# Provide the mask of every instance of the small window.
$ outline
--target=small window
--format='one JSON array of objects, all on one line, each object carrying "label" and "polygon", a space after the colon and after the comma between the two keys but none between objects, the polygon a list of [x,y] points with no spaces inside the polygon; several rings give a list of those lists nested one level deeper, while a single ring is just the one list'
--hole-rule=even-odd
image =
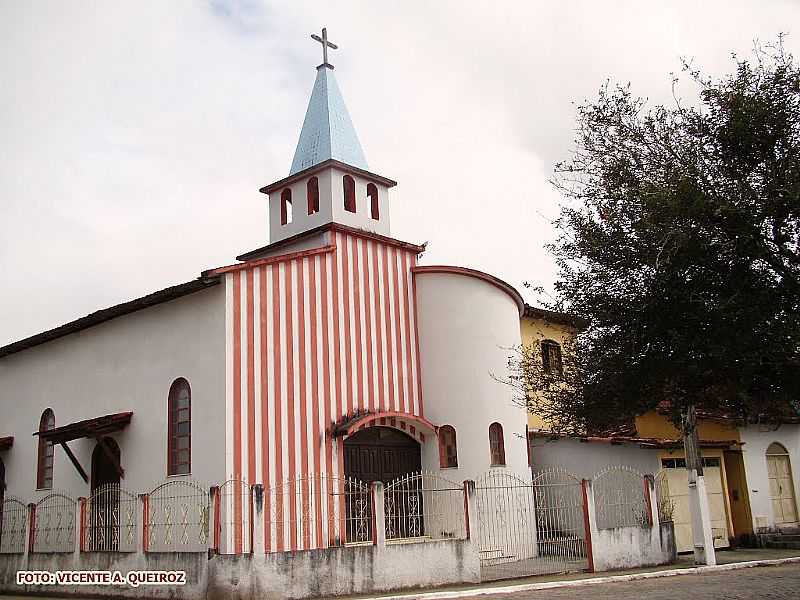
[{"label": "small window", "polygon": [[280,217],[282,226],[292,222],[292,196],[291,189],[287,188],[281,192]]},{"label": "small window", "polygon": [[491,460],[491,466],[505,466],[506,463],[505,458],[503,431],[502,425],[497,422],[493,422],[489,428],[489,436]]},{"label": "small window", "polygon": [[704,467],[713,468],[715,467],[718,468],[720,467],[720,461],[719,457],[704,457],[702,460]]},{"label": "small window", "polygon": [[320,209],[319,200],[319,183],[317,177],[312,177],[307,184],[307,211],[308,215],[318,213]]},{"label": "small window", "polygon": [[368,197],[371,209],[371,218],[374,220],[379,220],[379,201],[378,190],[376,185],[372,183],[367,185],[367,197]]},{"label": "small window", "polygon": [[347,211],[355,213],[356,209],[355,183],[352,177],[346,174],[343,178],[344,208]]},{"label": "small window", "polygon": [[[53,483],[54,448],[52,443],[41,438],[40,436],[38,442],[37,477],[37,489],[52,489]],[[41,415],[39,427],[39,432],[51,430],[55,428],[55,421],[54,412],[48,408]]]},{"label": "small window", "polygon": [[188,381],[183,378],[179,378],[174,381],[169,390],[168,409],[168,475],[176,475],[189,474],[191,470],[191,391]]},{"label": "small window", "polygon": [[545,340],[541,342],[542,360],[544,370],[548,373],[560,375],[563,375],[563,370],[561,348],[559,344],[552,340]]},{"label": "small window", "polygon": [[439,446],[440,468],[447,468],[458,467],[456,433],[453,427],[449,425],[444,425],[439,428],[438,437],[439,435]]}]

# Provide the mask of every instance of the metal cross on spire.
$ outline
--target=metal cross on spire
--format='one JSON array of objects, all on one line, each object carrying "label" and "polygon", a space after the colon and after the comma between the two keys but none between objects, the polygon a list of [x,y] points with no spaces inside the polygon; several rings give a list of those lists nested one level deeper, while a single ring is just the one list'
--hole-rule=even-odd
[{"label": "metal cross on spire", "polygon": [[338,49],[338,46],[333,43],[328,41],[326,28],[322,28],[322,35],[321,37],[315,34],[311,35],[312,39],[318,42],[322,45],[323,53],[323,62],[321,66],[327,66],[333,69],[333,65],[328,62],[328,56],[327,52],[328,48],[334,49]]}]

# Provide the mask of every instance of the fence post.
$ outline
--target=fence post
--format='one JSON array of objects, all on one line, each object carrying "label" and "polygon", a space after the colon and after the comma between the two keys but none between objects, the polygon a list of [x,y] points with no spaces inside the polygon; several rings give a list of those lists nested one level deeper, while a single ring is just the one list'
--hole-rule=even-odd
[{"label": "fence post", "polygon": [[252,485],[251,492],[252,503],[251,522],[251,554],[265,554],[266,550],[264,532],[265,532],[264,521],[264,489],[262,483]]},{"label": "fence post", "polygon": [[647,474],[643,475],[643,486],[647,520],[648,525],[652,528],[654,525],[654,513],[652,503],[652,498],[655,494],[651,494],[651,482],[652,476]]},{"label": "fence post", "polygon": [[211,525],[212,530],[209,539],[212,547],[209,550],[209,555],[214,553],[219,554],[221,525],[220,520],[220,486],[210,486],[209,493],[212,514]]},{"label": "fence post", "polygon": [[583,500],[583,513],[584,521],[585,541],[588,571],[595,572],[594,562],[592,534],[592,527],[594,520],[594,503],[593,494],[591,488],[591,482],[586,479],[582,479],[581,484]]},{"label": "fence post", "polygon": [[142,525],[141,552],[147,552],[149,548],[149,493],[138,494],[141,501]]},{"label": "fence post", "polygon": [[372,521],[373,541],[373,546],[385,547],[385,515],[384,492],[384,486],[382,481],[376,481],[371,484]]},{"label": "fence post", "polygon": [[463,480],[464,502],[465,535],[466,540],[471,539],[471,532],[475,522],[473,513],[474,505],[474,500],[476,485],[474,480]]},{"label": "fence post", "polygon": [[78,542],[78,548],[79,552],[86,552],[85,535],[85,521],[86,505],[87,499],[84,497],[78,497],[78,537],[77,535]]},{"label": "fence post", "polygon": [[34,552],[35,533],[36,513],[36,503],[28,503],[28,545],[27,543],[28,549],[27,553],[29,554]]}]

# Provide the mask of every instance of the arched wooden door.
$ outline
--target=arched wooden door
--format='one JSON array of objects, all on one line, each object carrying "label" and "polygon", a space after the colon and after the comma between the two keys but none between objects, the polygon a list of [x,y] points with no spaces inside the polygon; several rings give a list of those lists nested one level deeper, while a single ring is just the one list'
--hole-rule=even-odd
[{"label": "arched wooden door", "polygon": [[775,525],[796,525],[798,521],[798,514],[790,460],[787,450],[780,443],[772,443],[768,448],[766,454],[770,493]]},{"label": "arched wooden door", "polygon": [[346,477],[352,477],[367,483],[378,481],[388,483],[397,478],[421,470],[421,448],[419,443],[409,436],[395,429],[384,427],[369,427],[352,435],[344,441],[344,465]]}]

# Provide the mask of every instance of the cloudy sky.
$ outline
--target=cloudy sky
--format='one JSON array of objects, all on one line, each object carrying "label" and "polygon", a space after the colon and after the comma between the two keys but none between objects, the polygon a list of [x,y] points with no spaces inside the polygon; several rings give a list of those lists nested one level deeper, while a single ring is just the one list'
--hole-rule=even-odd
[{"label": "cloudy sky", "polygon": [[[340,49],[331,53],[336,74],[372,170],[399,181],[392,194],[392,235],[411,242],[430,242],[424,264],[450,263],[486,270],[521,288],[522,281],[550,287],[556,273],[543,245],[555,235],[550,220],[557,214],[560,198],[547,182],[555,162],[568,156],[573,138],[575,103],[593,97],[604,80],[631,82],[635,92],[657,102],[670,102],[670,76],[685,55],[709,73],[720,74],[731,69],[730,52],[747,53],[756,38],[768,41],[788,31],[787,48],[800,55],[800,3],[788,0],[676,2],[437,1],[271,2],[256,0],[85,2],[0,0],[0,345],[58,325],[101,308],[194,278],[204,269],[232,262],[235,255],[268,243],[266,199],[257,188],[287,175],[321,52],[308,35],[325,26]],[[680,92],[690,98],[694,90],[687,83]]]}]

